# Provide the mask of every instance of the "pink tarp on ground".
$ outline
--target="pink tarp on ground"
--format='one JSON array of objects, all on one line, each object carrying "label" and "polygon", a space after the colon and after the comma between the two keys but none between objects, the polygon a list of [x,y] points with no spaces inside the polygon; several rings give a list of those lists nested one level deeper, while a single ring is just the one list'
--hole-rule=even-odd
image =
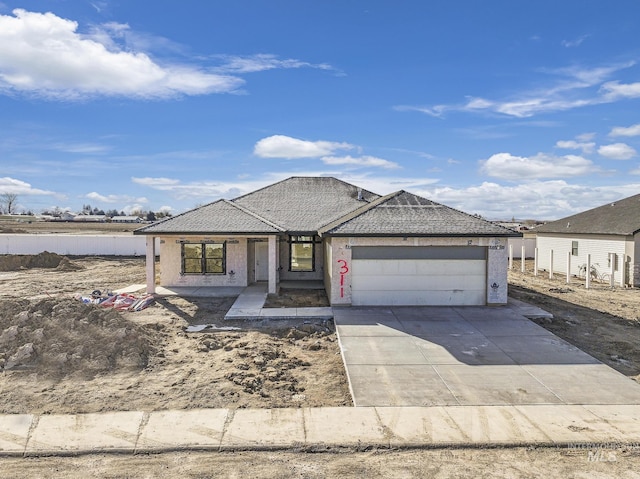
[{"label": "pink tarp on ground", "polygon": [[144,309],[154,302],[154,295],[146,295],[139,297],[126,293],[114,294],[105,297],[101,295],[99,291],[94,291],[91,297],[86,297],[84,296],[80,298],[85,303],[98,305],[99,307],[112,308],[119,310],[134,311],[139,311]]}]

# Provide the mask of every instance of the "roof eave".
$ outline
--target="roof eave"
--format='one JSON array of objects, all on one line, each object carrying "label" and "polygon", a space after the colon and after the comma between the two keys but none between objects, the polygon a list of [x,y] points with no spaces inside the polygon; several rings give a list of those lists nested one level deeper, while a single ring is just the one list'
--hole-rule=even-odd
[{"label": "roof eave", "polygon": [[416,233],[335,233],[325,232],[320,235],[323,237],[403,237],[418,237],[422,238],[435,237],[439,238],[446,237],[523,237],[522,233],[517,232],[496,234],[490,233],[444,233],[438,234]]},{"label": "roof eave", "polygon": [[245,236],[258,235],[279,235],[283,232],[277,231],[266,231],[262,232],[256,231],[183,231],[168,231],[144,232],[137,230],[132,233],[139,235],[168,236],[220,236],[247,235]]}]

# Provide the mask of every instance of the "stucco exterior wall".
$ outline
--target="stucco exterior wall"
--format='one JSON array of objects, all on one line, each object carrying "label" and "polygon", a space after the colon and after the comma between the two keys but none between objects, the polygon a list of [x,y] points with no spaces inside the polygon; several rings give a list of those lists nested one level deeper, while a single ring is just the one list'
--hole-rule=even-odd
[{"label": "stucco exterior wall", "polygon": [[279,254],[281,270],[280,271],[279,277],[281,281],[290,280],[309,280],[317,280],[315,281],[323,280],[324,276],[324,249],[322,243],[318,243],[314,244],[315,254],[315,271],[309,272],[299,272],[289,271],[290,263],[290,244],[285,236],[279,240]]},{"label": "stucco exterior wall", "polygon": [[352,301],[351,283],[352,247],[361,246],[414,246],[418,247],[435,246],[479,246],[487,248],[487,304],[507,304],[507,272],[508,262],[507,239],[503,238],[464,237],[458,238],[396,238],[338,237],[327,239],[331,254],[331,270],[327,278],[330,283],[327,292],[332,305],[351,305]]},{"label": "stucco exterior wall", "polygon": [[633,256],[630,262],[631,266],[632,276],[632,286],[636,287],[640,287],[640,232],[635,234],[632,248],[633,252]]},{"label": "stucco exterior wall", "polygon": [[[247,270],[248,259],[247,238],[227,237],[193,236],[185,237],[168,236],[160,238],[160,284],[167,287],[174,286],[248,286]],[[203,241],[226,242],[226,274],[191,274],[181,275],[181,241],[187,241],[192,243]]]},{"label": "stucco exterior wall", "polygon": [[550,271],[550,253],[553,249],[553,273],[567,274],[567,254],[572,251],[572,241],[578,241],[578,255],[571,256],[570,275],[575,276],[584,276],[587,262],[587,255],[591,254],[591,265],[597,272],[598,276],[609,282],[611,271],[611,265],[609,259],[609,253],[615,253],[617,257],[617,268],[614,274],[614,280],[617,285],[621,284],[624,275],[625,284],[630,285],[637,259],[636,247],[632,237],[609,235],[564,235],[539,233],[537,237],[538,259],[538,266],[540,270]]}]

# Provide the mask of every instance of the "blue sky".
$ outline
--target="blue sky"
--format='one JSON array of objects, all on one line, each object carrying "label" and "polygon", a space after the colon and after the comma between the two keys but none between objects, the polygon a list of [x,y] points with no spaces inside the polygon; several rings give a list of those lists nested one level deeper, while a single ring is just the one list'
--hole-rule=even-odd
[{"label": "blue sky", "polygon": [[38,212],[55,206],[77,210],[87,203],[102,209],[182,211],[221,198],[231,198],[293,175],[331,175],[382,194],[403,189],[489,219],[555,219],[640,192],[640,1],[494,1],[220,0],[90,1],[74,0],[20,1],[0,0],[0,192],[18,193],[20,207]]}]

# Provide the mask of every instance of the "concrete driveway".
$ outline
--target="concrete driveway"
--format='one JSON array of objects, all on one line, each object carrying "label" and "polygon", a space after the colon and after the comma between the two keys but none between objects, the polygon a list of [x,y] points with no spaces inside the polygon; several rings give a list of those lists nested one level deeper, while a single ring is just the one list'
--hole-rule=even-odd
[{"label": "concrete driveway", "polygon": [[640,404],[640,385],[549,332],[523,316],[523,304],[514,302],[504,307],[368,307],[334,308],[334,318],[355,406],[513,405],[565,404]]}]

